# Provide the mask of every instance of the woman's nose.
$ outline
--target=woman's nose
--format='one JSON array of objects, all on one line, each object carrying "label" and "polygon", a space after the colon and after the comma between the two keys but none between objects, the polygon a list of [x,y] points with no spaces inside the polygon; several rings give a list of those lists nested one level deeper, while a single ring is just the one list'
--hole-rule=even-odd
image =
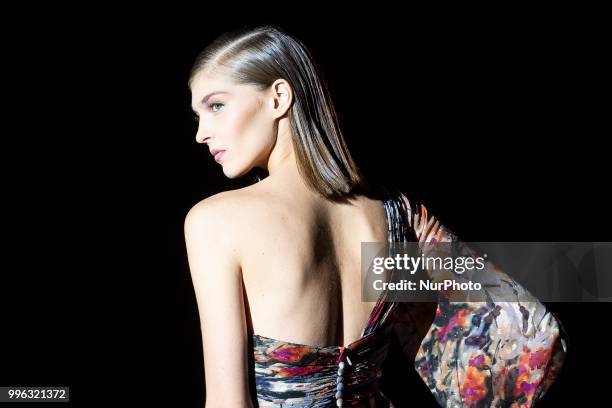
[{"label": "woman's nose", "polygon": [[210,137],[210,132],[205,129],[201,126],[200,126],[196,134],[196,142],[201,143],[205,143]]}]

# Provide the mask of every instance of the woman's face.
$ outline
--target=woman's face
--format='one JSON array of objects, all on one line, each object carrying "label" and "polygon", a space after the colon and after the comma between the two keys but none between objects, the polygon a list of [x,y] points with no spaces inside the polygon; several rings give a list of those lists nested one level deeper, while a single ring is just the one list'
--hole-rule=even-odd
[{"label": "woman's face", "polygon": [[198,130],[196,136],[196,142],[207,144],[209,151],[218,150],[223,152],[219,155],[215,155],[217,162],[222,166],[224,174],[231,179],[247,173],[255,166],[266,168],[268,158],[276,140],[276,123],[274,113],[274,101],[264,92],[258,90],[255,86],[236,84],[221,76],[207,73],[200,73],[194,79],[192,86],[192,107],[198,118]]}]

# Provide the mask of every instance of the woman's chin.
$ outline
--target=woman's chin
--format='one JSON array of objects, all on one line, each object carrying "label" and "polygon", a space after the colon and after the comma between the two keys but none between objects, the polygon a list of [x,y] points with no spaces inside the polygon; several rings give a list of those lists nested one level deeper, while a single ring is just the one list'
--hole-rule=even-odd
[{"label": "woman's chin", "polygon": [[225,164],[222,164],[222,170],[224,174],[227,178],[234,179],[240,177],[248,172],[248,170],[246,169],[238,169],[227,164],[228,163],[223,163]]}]

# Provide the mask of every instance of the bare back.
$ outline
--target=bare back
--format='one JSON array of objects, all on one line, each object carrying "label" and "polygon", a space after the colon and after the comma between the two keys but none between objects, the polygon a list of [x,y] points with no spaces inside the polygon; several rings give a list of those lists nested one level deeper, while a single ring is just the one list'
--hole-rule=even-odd
[{"label": "bare back", "polygon": [[362,196],[356,197],[347,203],[330,202],[315,196],[297,197],[261,187],[234,192],[239,195],[246,213],[239,214],[241,226],[240,252],[248,329],[250,333],[285,341],[316,346],[347,345],[359,339],[376,302],[361,302],[361,242],[385,242],[387,238],[385,211],[381,201]]}]

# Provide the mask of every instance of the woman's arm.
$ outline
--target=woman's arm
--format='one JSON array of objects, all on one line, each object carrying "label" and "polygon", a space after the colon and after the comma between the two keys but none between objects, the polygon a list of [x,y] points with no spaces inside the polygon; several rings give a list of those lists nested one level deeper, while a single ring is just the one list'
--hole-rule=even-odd
[{"label": "woman's arm", "polygon": [[206,394],[206,408],[253,407],[249,393],[246,325],[240,262],[237,250],[235,229],[231,227],[231,206],[223,206],[216,200],[206,199],[194,206],[185,217],[184,230],[189,266],[197,301],[200,317],[203,346]]}]

